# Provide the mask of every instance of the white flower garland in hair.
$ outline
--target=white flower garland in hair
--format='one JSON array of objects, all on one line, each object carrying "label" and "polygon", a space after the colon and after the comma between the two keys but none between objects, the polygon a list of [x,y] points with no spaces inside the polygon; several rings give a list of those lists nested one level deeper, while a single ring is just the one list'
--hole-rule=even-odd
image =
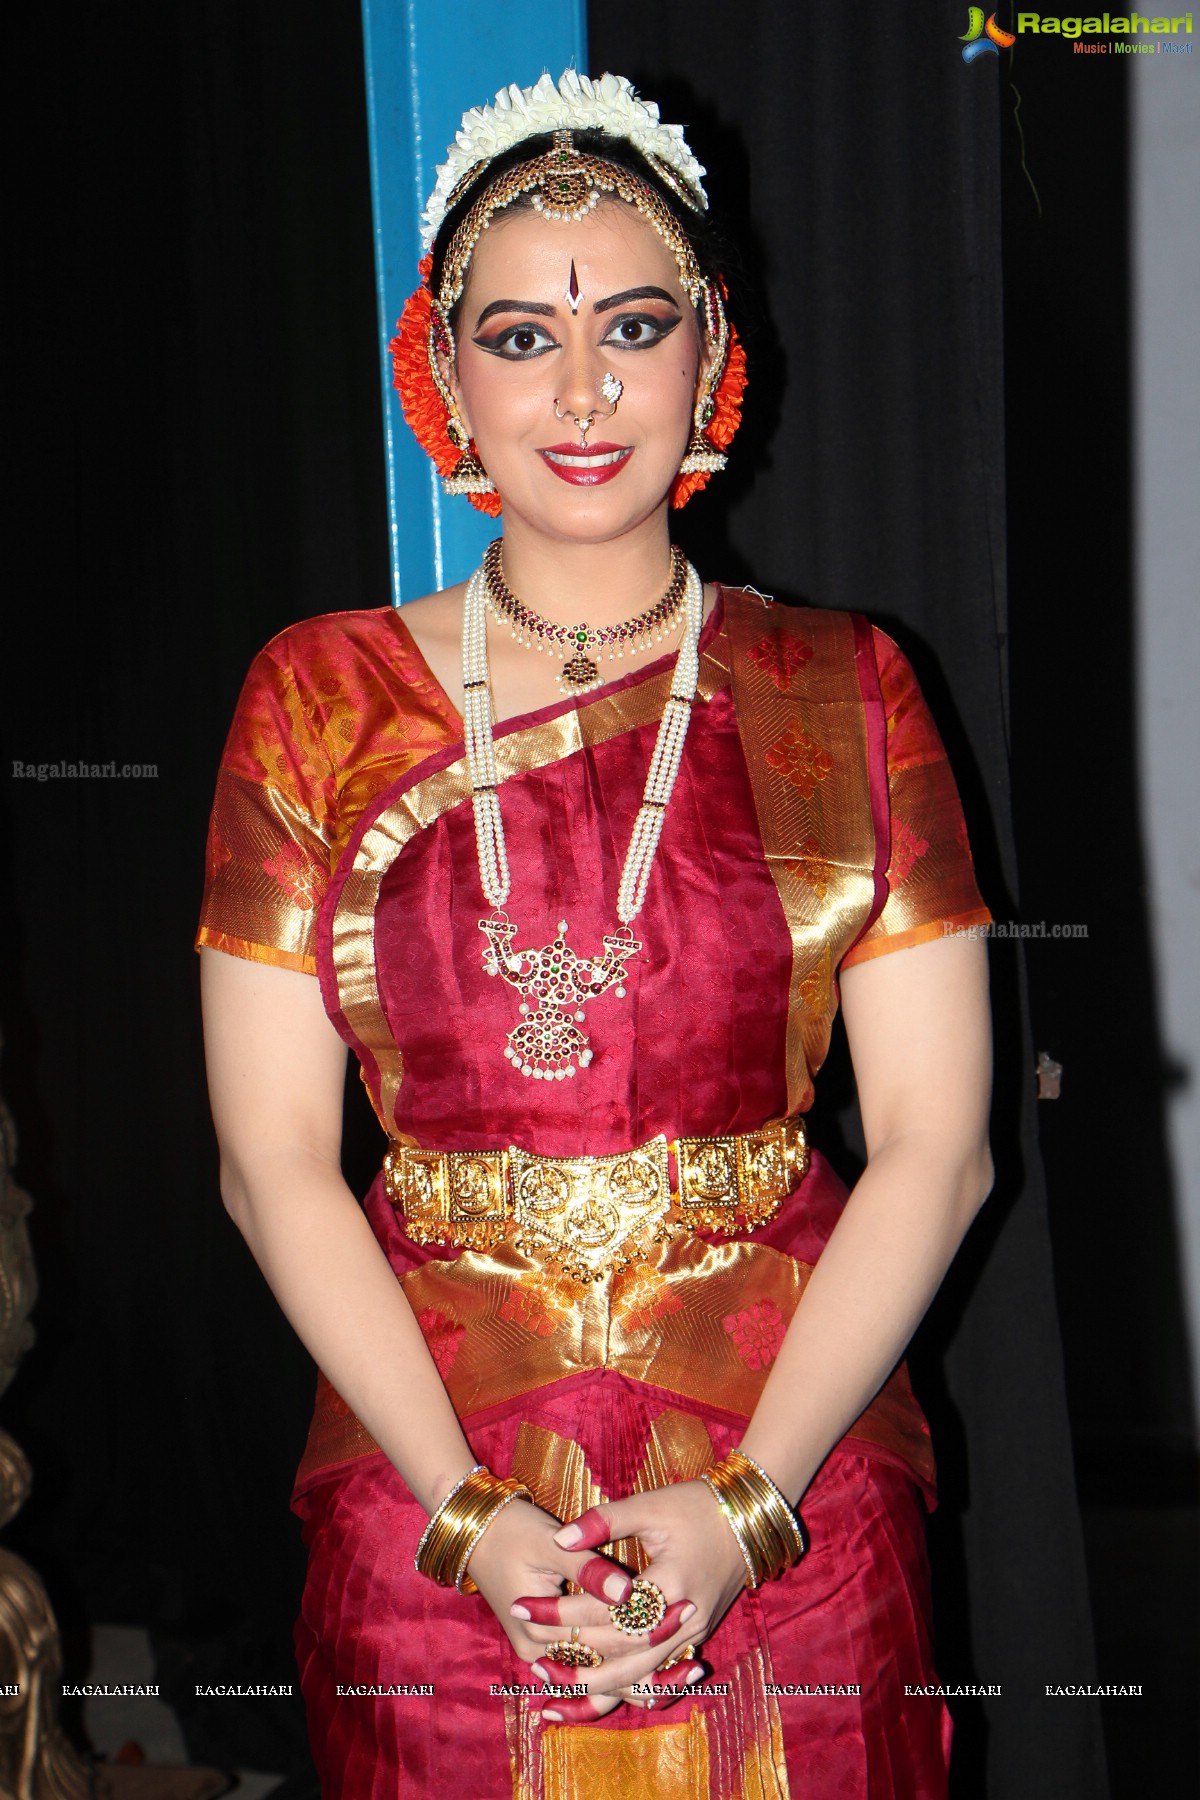
[{"label": "white flower garland in hair", "polygon": [[546,72],[533,87],[523,89],[513,84],[497,93],[493,104],[466,112],[444,163],[438,167],[437,181],[423,215],[422,248],[430,250],[445,215],[448,197],[470,168],[492,159],[528,138],[562,129],[600,130],[628,141],[643,154],[662,162],[674,171],[701,209],[708,206],[701,180],[706,172],[686,144],[682,126],[662,124],[656,103],[641,100],[627,78],[606,74],[595,80],[568,68],[556,84]]}]

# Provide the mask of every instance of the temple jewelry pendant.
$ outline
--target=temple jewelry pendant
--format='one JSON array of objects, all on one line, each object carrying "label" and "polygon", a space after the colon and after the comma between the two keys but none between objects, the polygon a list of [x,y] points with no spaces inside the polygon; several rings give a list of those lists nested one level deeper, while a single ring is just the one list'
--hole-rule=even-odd
[{"label": "temple jewelry pendant", "polygon": [[522,1022],[509,1033],[504,1055],[527,1078],[563,1080],[590,1063],[593,1054],[581,1026],[584,1021],[584,1005],[613,987],[618,998],[624,997],[625,963],[643,947],[627,926],[604,936],[602,956],[581,959],[566,943],[567,921],[560,920],[556,939],[543,949],[517,950],[512,945],[517,931],[505,912],[498,910],[478,924],[486,939],[482,965],[489,976],[500,976],[522,996],[520,1007]]},{"label": "temple jewelry pendant", "polygon": [[564,691],[584,692],[600,684],[600,671],[595,661],[587,654],[589,634],[588,628],[584,625],[571,628],[570,635],[576,646],[570,660],[565,663],[558,678],[558,686]]}]

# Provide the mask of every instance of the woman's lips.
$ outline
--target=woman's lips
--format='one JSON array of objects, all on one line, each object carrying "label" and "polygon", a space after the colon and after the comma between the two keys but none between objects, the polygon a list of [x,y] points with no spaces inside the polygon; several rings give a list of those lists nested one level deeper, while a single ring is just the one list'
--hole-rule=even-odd
[{"label": "woman's lips", "polygon": [[625,465],[632,453],[632,447],[600,442],[583,448],[577,444],[561,444],[541,449],[539,453],[546,464],[556,476],[574,485],[588,486],[600,484],[612,479]]}]

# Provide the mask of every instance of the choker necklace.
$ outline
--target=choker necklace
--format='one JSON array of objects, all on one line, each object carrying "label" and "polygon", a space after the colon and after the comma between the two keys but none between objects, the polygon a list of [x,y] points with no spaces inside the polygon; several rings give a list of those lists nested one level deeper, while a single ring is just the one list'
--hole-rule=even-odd
[{"label": "choker necklace", "polygon": [[482,961],[486,974],[501,977],[521,995],[521,1021],[508,1035],[504,1056],[527,1078],[563,1080],[590,1063],[593,1055],[583,1030],[584,1005],[612,988],[623,999],[625,964],[643,948],[629,927],[643,903],[666,812],[680,764],[699,676],[698,642],[703,618],[703,587],[696,572],[676,550],[684,570],[684,631],[619,885],[616,909],[621,928],[604,936],[602,952],[581,958],[567,944],[568,922],[560,919],[554,941],[542,949],[514,949],[517,928],[504,910],[511,884],[499,802],[487,638],[487,564],[472,575],[465,592],[463,626],[464,729],[481,885],[493,911],[478,923],[486,941]]},{"label": "choker necklace", "polygon": [[512,637],[521,645],[564,655],[567,659],[557,679],[560,692],[584,693],[602,684],[596,657],[607,648],[609,661],[662,640],[674,629],[681,611],[689,566],[681,550],[672,546],[670,584],[661,598],[639,615],[611,626],[593,627],[583,624],[564,626],[536,612],[513,593],[503,577],[502,539],[494,539],[487,549],[482,567],[485,604],[496,619],[510,627]]}]

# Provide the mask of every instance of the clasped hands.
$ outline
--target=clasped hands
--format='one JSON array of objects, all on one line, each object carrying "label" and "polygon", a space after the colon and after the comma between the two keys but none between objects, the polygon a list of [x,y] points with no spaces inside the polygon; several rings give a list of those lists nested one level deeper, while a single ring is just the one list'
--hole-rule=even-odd
[{"label": "clasped hands", "polygon": [[[705,1675],[705,1664],[693,1653],[660,1674],[663,1664],[707,1639],[746,1584],[746,1567],[736,1541],[708,1487],[692,1480],[595,1507],[565,1525],[529,1502],[517,1501],[496,1518],[471,1558],[470,1573],[520,1656],[547,1685],[585,1690],[566,1697],[549,1696],[542,1717],[551,1723],[594,1721],[626,1703],[647,1707],[672,1705]],[[641,1579],[655,1583],[668,1602],[662,1619],[647,1635],[629,1636],[614,1625],[608,1607],[628,1598],[634,1579],[618,1564],[594,1551],[630,1536],[640,1540],[650,1559]],[[597,1668],[565,1667],[546,1656],[548,1647],[573,1636],[604,1659]],[[567,1580],[584,1591],[575,1595],[561,1592]]]}]

